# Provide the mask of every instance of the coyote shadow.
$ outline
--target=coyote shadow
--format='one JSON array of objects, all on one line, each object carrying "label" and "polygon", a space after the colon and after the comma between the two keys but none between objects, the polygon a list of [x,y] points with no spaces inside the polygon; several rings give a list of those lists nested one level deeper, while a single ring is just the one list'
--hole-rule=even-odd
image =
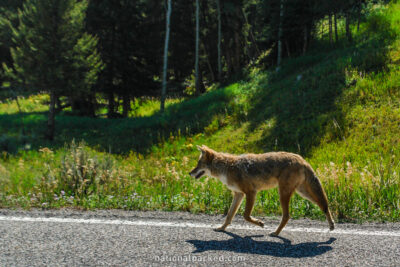
[{"label": "coyote shadow", "polygon": [[229,232],[223,232],[234,238],[227,240],[211,240],[207,241],[199,240],[187,240],[187,242],[195,246],[196,250],[192,253],[199,253],[214,250],[222,250],[243,253],[265,255],[280,257],[296,258],[313,257],[321,255],[333,249],[330,245],[337,239],[332,237],[328,240],[324,242],[308,242],[292,245],[291,240],[281,237],[274,237],[283,241],[284,243],[261,240],[263,241],[252,240],[256,237],[264,237],[264,235],[247,236],[243,237]]}]

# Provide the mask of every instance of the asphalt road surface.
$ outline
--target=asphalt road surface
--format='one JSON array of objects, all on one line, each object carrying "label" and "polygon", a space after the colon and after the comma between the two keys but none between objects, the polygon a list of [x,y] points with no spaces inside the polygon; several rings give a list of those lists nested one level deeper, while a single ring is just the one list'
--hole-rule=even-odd
[{"label": "asphalt road surface", "polygon": [[0,210],[0,266],[99,266],[103,265],[124,266],[233,266],[369,266],[400,266],[400,223],[387,224],[371,223],[361,225],[337,224],[335,231],[329,232],[326,222],[306,220],[291,220],[278,238],[267,235],[279,224],[279,218],[262,218],[266,224],[264,229],[249,225],[238,215],[226,232],[214,232],[212,228],[220,225],[224,220],[223,216],[194,215],[187,213],[112,211],[94,211],[88,212],[69,210],[45,211],[36,210],[30,211],[22,211]]}]

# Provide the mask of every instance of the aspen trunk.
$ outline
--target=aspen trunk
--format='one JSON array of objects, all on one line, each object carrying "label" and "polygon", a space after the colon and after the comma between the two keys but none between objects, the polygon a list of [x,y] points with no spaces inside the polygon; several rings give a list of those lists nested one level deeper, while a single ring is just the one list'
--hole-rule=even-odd
[{"label": "aspen trunk", "polygon": [[217,43],[218,55],[218,60],[217,58],[218,64],[218,80],[221,81],[222,77],[222,72],[221,53],[221,42],[222,38],[221,13],[220,0],[216,0],[217,4],[218,20],[218,39]]},{"label": "aspen trunk", "polygon": [[338,36],[337,21],[337,16],[335,12],[334,17],[334,22],[335,36],[335,41],[337,44],[338,40]]},{"label": "aspen trunk", "polygon": [[279,20],[278,37],[278,43],[277,60],[277,64],[278,68],[281,64],[282,56],[282,29],[283,11],[283,0],[280,0],[280,11]]},{"label": "aspen trunk", "polygon": [[199,70],[199,9],[200,11],[199,4],[199,0],[196,0],[196,32],[195,51],[195,82],[196,94],[199,95],[200,95],[200,89]]},{"label": "aspen trunk", "polygon": [[166,32],[164,50],[164,56],[163,73],[162,88],[160,106],[160,111],[163,112],[165,108],[166,89],[167,85],[167,77],[168,57],[168,47],[169,43],[170,25],[170,20],[172,9],[171,4],[171,0],[168,0],[167,14],[166,17]]},{"label": "aspen trunk", "polygon": [[333,34],[332,30],[333,32],[332,25],[333,27],[332,22],[332,16],[333,15],[329,14],[329,41],[331,45],[333,42]]}]

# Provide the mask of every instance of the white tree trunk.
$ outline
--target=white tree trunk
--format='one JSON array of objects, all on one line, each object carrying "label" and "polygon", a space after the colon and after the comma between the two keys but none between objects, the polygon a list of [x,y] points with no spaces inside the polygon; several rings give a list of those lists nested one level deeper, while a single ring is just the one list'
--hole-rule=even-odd
[{"label": "white tree trunk", "polygon": [[195,80],[196,94],[198,95],[200,94],[200,90],[199,71],[199,28],[199,0],[196,0],[196,32],[195,51]]},{"label": "white tree trunk", "polygon": [[160,108],[161,112],[163,112],[165,107],[166,89],[167,85],[167,77],[168,57],[168,47],[169,43],[170,27],[170,20],[172,9],[171,4],[171,0],[168,0],[167,12],[166,19],[166,34],[165,39],[164,54],[163,75],[162,85],[161,100]]},{"label": "white tree trunk", "polygon": [[279,21],[278,36],[278,40],[277,63],[277,67],[279,68],[280,64],[281,66],[282,52],[282,33],[283,9],[283,1],[285,0],[280,0],[280,10]]},{"label": "white tree trunk", "polygon": [[332,15],[333,14],[329,13],[328,22],[329,20],[329,41],[331,45],[333,42],[333,28]]},{"label": "white tree trunk", "polygon": [[221,81],[222,76],[222,72],[221,55],[221,41],[222,37],[221,17],[221,13],[220,0],[216,0],[217,4],[218,20],[218,42],[217,46],[218,52],[218,80]]}]

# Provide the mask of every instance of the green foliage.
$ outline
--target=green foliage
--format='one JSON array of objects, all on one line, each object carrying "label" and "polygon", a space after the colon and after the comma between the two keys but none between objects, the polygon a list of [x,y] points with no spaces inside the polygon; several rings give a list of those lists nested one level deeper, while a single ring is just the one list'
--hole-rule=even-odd
[{"label": "green foliage", "polygon": [[97,39],[84,32],[84,24],[87,1],[66,0],[46,1],[29,0],[24,3],[23,9],[18,12],[19,25],[8,24],[12,31],[12,41],[11,54],[13,62],[11,66],[3,65],[6,75],[11,82],[12,87],[23,87],[27,90],[42,91],[56,91],[58,96],[64,95],[74,98],[86,96],[97,79],[97,75],[103,65],[96,49]]}]

